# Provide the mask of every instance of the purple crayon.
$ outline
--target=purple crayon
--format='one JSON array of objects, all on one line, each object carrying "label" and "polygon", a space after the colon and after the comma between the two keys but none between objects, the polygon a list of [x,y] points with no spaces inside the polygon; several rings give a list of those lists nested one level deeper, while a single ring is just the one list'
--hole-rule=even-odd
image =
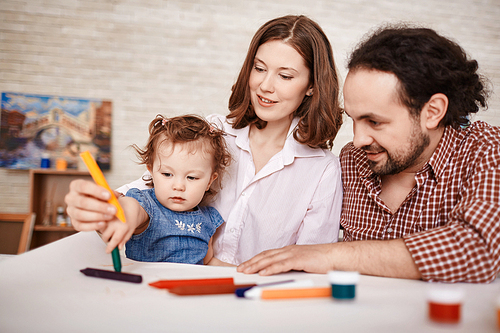
[{"label": "purple crayon", "polygon": [[89,268],[87,268],[80,270],[84,275],[88,276],[101,278],[121,281],[135,283],[142,283],[142,276],[133,274],[105,270]]}]

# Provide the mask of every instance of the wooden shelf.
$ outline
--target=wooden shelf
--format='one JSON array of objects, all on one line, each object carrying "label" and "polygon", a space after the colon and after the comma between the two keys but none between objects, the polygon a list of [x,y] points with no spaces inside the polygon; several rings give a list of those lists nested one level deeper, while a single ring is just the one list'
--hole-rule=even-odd
[{"label": "wooden shelf", "polygon": [[[85,171],[71,170],[67,170],[63,171],[54,169],[32,169],[30,172],[30,211],[36,214],[36,216],[30,248],[32,249],[46,244],[68,236],[77,232],[73,227],[62,227],[56,225],[56,219],[57,207],[63,207],[66,212],[66,205],[63,200],[69,189],[69,184],[74,180],[80,178],[90,180],[92,179],[89,173]],[[44,225],[44,221],[48,216],[48,219]]]},{"label": "wooden shelf", "polygon": [[51,226],[50,226],[36,225],[34,227],[34,231],[39,231],[58,232],[75,232],[76,230],[72,227]]},{"label": "wooden shelf", "polygon": [[90,176],[89,172],[70,169],[65,170],[49,169],[31,169],[30,171],[30,175],[33,174],[58,175],[67,176]]}]

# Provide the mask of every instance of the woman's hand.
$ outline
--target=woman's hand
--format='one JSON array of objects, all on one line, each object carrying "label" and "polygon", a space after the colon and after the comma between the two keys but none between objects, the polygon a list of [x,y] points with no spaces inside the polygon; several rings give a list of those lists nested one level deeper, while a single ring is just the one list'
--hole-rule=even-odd
[{"label": "woman's hand", "polygon": [[330,251],[333,244],[319,244],[317,245],[293,245],[278,249],[265,251],[238,266],[237,271],[248,274],[259,273],[259,275],[272,275],[293,270],[304,271],[310,273],[325,273],[332,268]]},{"label": "woman's hand", "polygon": [[96,230],[101,231],[105,229],[107,222],[112,221],[117,209],[106,201],[110,199],[111,194],[104,188],[97,185],[93,182],[81,179],[77,179],[70,183],[69,192],[65,197],[65,202],[67,205],[67,213],[71,218],[72,224],[77,231],[87,231]]}]

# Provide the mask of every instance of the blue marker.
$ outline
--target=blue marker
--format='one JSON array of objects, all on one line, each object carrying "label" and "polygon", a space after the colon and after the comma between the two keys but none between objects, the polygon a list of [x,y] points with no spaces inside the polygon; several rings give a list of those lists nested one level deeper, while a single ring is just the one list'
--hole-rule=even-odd
[{"label": "blue marker", "polygon": [[255,286],[244,292],[244,296],[243,297],[251,299],[260,299],[263,292],[263,290],[274,289],[290,289],[305,288],[314,287],[314,282],[310,278],[306,280],[293,280],[277,282],[273,283],[263,284]]},{"label": "blue marker", "polygon": [[296,280],[285,280],[283,281],[272,282],[268,283],[262,284],[255,286],[240,288],[236,289],[235,292],[236,296],[239,297],[243,298],[246,291],[252,288],[257,287],[261,287],[277,285],[287,283],[293,282]]}]

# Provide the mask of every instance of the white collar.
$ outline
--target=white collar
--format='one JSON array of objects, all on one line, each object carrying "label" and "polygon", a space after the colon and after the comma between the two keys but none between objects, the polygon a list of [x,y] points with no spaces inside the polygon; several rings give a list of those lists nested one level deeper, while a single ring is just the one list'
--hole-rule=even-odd
[{"label": "white collar", "polygon": [[[287,165],[291,164],[295,158],[299,157],[303,158],[312,157],[325,156],[323,149],[317,148],[312,148],[304,144],[298,142],[293,138],[293,133],[299,121],[299,117],[296,117],[292,120],[282,152],[283,156],[283,163]],[[249,137],[249,125],[241,129],[233,129],[231,124],[226,117],[224,129],[227,134],[235,137],[235,143],[239,148],[250,152]]]}]

